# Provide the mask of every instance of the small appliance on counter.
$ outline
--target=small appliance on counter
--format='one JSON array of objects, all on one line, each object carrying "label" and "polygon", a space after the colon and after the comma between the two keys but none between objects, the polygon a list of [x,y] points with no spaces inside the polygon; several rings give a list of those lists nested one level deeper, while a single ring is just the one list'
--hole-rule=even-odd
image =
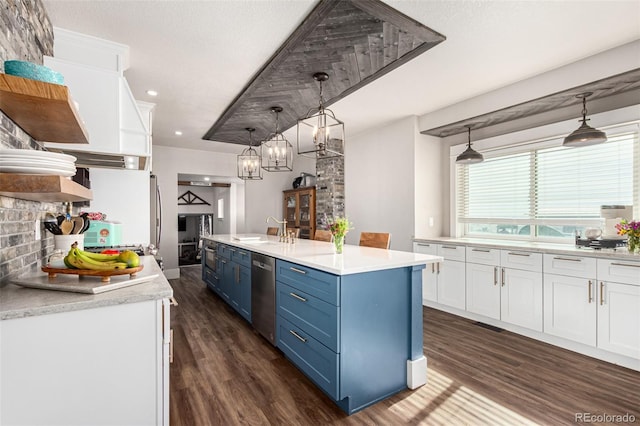
[{"label": "small appliance on counter", "polygon": [[88,229],[84,233],[84,248],[95,247],[105,247],[120,246],[122,243],[122,226],[120,223],[100,221],[91,221]]},{"label": "small appliance on counter", "polygon": [[618,235],[616,225],[624,219],[628,221],[632,220],[633,214],[633,206],[611,205],[602,205],[600,209],[600,213],[603,225],[602,230],[593,228],[589,228],[585,230],[585,236],[576,235],[575,240],[575,244],[577,248],[586,247],[596,249],[613,249],[627,247],[627,240],[625,237]]}]

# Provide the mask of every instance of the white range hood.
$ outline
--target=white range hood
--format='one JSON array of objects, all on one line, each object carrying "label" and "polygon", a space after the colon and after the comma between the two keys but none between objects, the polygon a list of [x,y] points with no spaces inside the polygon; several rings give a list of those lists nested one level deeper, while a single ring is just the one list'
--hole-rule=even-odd
[{"label": "white range hood", "polygon": [[69,144],[45,142],[45,147],[50,150],[71,154],[78,158],[77,167],[96,167],[118,169],[150,170],[151,148],[151,127],[154,104],[136,101],[123,74],[129,63],[129,47],[124,45],[54,27],[55,42],[54,47],[54,57],[44,57],[45,65],[61,73],[77,105],[81,117],[89,134],[89,144]]}]

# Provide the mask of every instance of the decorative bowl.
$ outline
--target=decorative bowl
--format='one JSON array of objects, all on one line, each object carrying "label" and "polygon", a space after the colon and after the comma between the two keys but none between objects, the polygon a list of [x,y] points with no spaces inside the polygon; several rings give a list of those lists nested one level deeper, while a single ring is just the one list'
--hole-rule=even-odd
[{"label": "decorative bowl", "polygon": [[9,60],[4,62],[5,73],[8,74],[21,77],[55,84],[64,85],[64,79],[63,75],[45,66],[25,61],[13,60]]}]

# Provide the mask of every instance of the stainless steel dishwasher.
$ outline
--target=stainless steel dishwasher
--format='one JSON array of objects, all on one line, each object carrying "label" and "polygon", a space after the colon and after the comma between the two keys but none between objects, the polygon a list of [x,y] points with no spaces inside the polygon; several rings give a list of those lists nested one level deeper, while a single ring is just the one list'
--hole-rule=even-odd
[{"label": "stainless steel dishwasher", "polygon": [[275,288],[275,258],[256,253],[252,253],[251,260],[251,315],[253,327],[275,346],[275,317],[276,313],[275,298],[276,293]]}]

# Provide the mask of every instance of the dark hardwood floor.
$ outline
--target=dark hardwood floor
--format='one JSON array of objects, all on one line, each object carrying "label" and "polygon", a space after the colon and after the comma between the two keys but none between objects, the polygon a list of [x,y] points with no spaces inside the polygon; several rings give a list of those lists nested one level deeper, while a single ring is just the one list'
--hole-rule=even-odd
[{"label": "dark hardwood floor", "polygon": [[640,424],[640,373],[555,347],[505,331],[490,330],[471,321],[424,307],[424,342],[428,365],[428,384],[416,390],[405,391],[351,416],[346,416],[275,348],[253,330],[251,326],[203,284],[200,267],[182,268],[182,279],[170,281],[179,305],[173,308],[171,321],[174,332],[174,360],[170,372],[170,425],[322,425],[326,424],[363,425],[476,425],[480,424],[499,425],[536,424],[559,425],[576,423],[576,412],[594,415],[634,415],[636,424]]}]

